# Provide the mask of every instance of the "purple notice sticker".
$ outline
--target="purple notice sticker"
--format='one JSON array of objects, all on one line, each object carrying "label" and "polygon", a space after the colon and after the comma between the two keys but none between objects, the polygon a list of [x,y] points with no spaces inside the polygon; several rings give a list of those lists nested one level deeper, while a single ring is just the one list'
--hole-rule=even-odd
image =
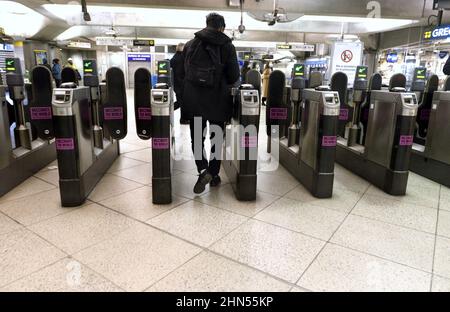
[{"label": "purple notice sticker", "polygon": [[141,120],[151,120],[151,108],[138,108],[138,119]]},{"label": "purple notice sticker", "polygon": [[106,107],[108,108],[104,108],[104,119],[107,120],[122,120],[123,118],[123,108],[121,107]]},{"label": "purple notice sticker", "polygon": [[287,118],[288,113],[287,108],[270,108],[270,119],[279,120],[286,120]]},{"label": "purple notice sticker", "polygon": [[425,109],[421,111],[420,116],[420,120],[423,121],[428,121],[430,117],[431,111],[430,109]]},{"label": "purple notice sticker", "polygon": [[52,112],[51,107],[32,107],[30,108],[31,118],[33,120],[48,120],[52,119]]},{"label": "purple notice sticker", "polygon": [[337,144],[337,137],[335,136],[323,136],[322,141],[322,147],[335,147]]},{"label": "purple notice sticker", "polygon": [[258,140],[257,136],[247,136],[241,138],[241,148],[256,148],[257,146]]},{"label": "purple notice sticker", "polygon": [[74,150],[75,148],[74,139],[72,138],[57,138],[56,141],[56,149],[59,150]]},{"label": "purple notice sticker", "polygon": [[152,148],[155,149],[169,149],[169,138],[153,138],[152,141]]},{"label": "purple notice sticker", "polygon": [[340,111],[339,120],[343,120],[344,121],[348,120],[349,116],[349,110],[347,109],[340,109]]},{"label": "purple notice sticker", "polygon": [[402,146],[412,146],[413,144],[413,135],[401,135],[399,145]]}]

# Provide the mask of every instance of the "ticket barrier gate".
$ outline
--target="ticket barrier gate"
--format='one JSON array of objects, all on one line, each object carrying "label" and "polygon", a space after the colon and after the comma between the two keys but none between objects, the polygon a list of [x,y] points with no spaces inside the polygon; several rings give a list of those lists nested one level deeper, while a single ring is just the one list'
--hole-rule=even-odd
[{"label": "ticket barrier gate", "polygon": [[144,140],[152,139],[152,200],[154,204],[170,204],[172,201],[172,176],[174,139],[173,126],[174,103],[171,83],[170,66],[167,61],[158,61],[158,83],[151,89],[151,73],[145,68],[139,68],[135,73],[135,113],[137,132],[138,136]]},{"label": "ticket barrier gate", "polygon": [[[328,198],[332,196],[334,177],[334,167],[339,107],[339,94],[327,87],[319,86],[322,81],[312,76],[310,88],[305,88],[305,82],[302,75],[293,78],[291,87],[285,87],[285,77],[283,73],[274,71],[269,79],[269,94],[267,103],[268,127],[271,135],[269,139],[272,149],[277,140],[279,144],[279,162],[308,189],[313,196],[320,198]],[[278,132],[273,126],[279,126]],[[300,132],[297,138],[298,128],[300,126]],[[286,89],[283,93],[280,88]],[[279,90],[274,90],[275,86]],[[283,100],[283,95],[287,95]],[[299,124],[298,117],[301,120]]]},{"label": "ticket barrier gate", "polygon": [[92,98],[94,86],[78,86],[73,82],[65,82],[58,88],[53,90],[52,106],[59,172],[59,183],[62,206],[67,207],[78,206],[84,203],[89,194],[120,154],[119,141],[127,135],[127,109],[125,85],[123,72],[118,68],[109,68],[106,74],[106,101],[102,104],[103,112],[103,126],[111,136],[102,140],[102,147],[95,143]]},{"label": "ticket barrier gate", "polygon": [[[342,137],[338,138],[337,146],[336,161],[344,167],[367,180],[387,193],[393,195],[405,195],[408,178],[410,157],[413,143],[414,129],[418,105],[416,94],[412,92],[406,92],[405,86],[406,80],[403,75],[397,74],[391,78],[389,90],[371,90],[368,125],[364,145],[360,144],[356,140]],[[367,83],[365,78],[356,73],[354,92],[360,93],[353,95],[354,106],[356,110],[364,102]],[[346,81],[346,74],[339,73],[339,80]],[[346,82],[340,84],[339,88],[346,88]],[[378,87],[376,83],[371,82],[367,85]],[[379,80],[376,73],[371,79]],[[355,124],[360,123],[356,119]]]},{"label": "ticket barrier gate", "polygon": [[[24,103],[25,98],[24,89],[24,81],[19,58],[6,58],[6,85],[0,85],[0,180],[0,197],[56,159],[51,109],[52,75],[46,67],[38,66],[33,69],[31,74],[33,98],[28,104],[30,112],[26,114]],[[7,94],[13,102],[13,107],[7,102]],[[43,125],[36,128],[38,121]]]},{"label": "ticket barrier gate", "polygon": [[260,73],[255,70],[250,70],[247,74],[248,83],[232,89],[233,103],[233,114],[230,124],[226,126],[225,143],[223,149],[223,158],[222,165],[231,183],[237,199],[243,201],[249,201],[256,200],[257,184],[258,139],[260,112],[260,99],[258,90],[261,79]]},{"label": "ticket barrier gate", "polygon": [[439,82],[437,76],[433,75],[428,79],[419,110],[417,118],[417,131],[414,144],[412,148],[410,167],[411,171],[448,187],[450,187],[450,151],[449,147],[450,137],[450,80],[448,77],[442,91],[437,91]]}]

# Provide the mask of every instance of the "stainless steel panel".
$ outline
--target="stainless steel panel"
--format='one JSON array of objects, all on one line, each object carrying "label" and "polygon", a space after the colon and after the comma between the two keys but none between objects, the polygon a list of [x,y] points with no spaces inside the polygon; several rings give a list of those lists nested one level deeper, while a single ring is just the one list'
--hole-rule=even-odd
[{"label": "stainless steel panel", "polygon": [[242,115],[252,116],[256,116],[260,114],[260,109],[259,92],[256,90],[241,90],[241,101],[242,105],[241,109],[242,111]]},{"label": "stainless steel panel", "polygon": [[151,92],[151,101],[152,115],[155,116],[170,116],[171,114],[171,110],[173,109],[172,100],[172,90],[170,89],[152,89]]},{"label": "stainless steel panel", "polygon": [[450,92],[439,91],[434,93],[432,109],[430,117],[430,127],[428,131],[426,147],[426,156],[445,163],[450,164]]},{"label": "stainless steel panel", "polygon": [[303,114],[304,114],[305,118],[301,128],[302,142],[302,146],[300,156],[305,163],[312,168],[316,168],[317,159],[316,155],[319,142],[318,141],[318,126],[320,110],[320,104],[322,97],[322,92],[317,91],[310,89],[305,89],[305,98]]},{"label": "stainless steel panel", "polygon": [[6,100],[5,94],[6,90],[6,86],[0,86],[0,168],[4,168],[9,164],[12,157],[11,152],[12,147],[11,142],[11,138],[9,128],[9,124],[8,109],[7,105],[9,105]]}]

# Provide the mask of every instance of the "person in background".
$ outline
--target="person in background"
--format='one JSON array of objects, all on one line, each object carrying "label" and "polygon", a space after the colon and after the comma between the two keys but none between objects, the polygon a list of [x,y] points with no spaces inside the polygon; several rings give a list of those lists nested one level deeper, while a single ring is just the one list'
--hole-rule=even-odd
[{"label": "person in background", "polygon": [[183,95],[184,73],[184,64],[183,57],[182,53],[184,48],[184,43],[179,43],[176,48],[176,52],[170,61],[170,65],[172,69],[173,83],[177,101],[176,101],[175,105],[175,109],[180,108],[181,111],[180,124],[189,124],[188,118],[186,118],[185,113],[183,106]]},{"label": "person in background", "polygon": [[[219,175],[221,161],[221,157],[215,157],[216,151],[221,155],[222,148],[217,144],[218,138],[215,138],[217,129],[220,128],[222,136],[225,128],[225,123],[230,120],[232,113],[232,99],[230,87],[239,80],[240,73],[236,50],[230,38],[224,34],[225,26],[224,17],[216,13],[210,13],[206,19],[207,27],[195,33],[195,38],[187,43],[183,51],[184,61],[184,81],[183,104],[190,119],[190,131],[193,151],[199,176],[194,188],[194,193],[199,194],[203,192],[208,182],[212,187],[217,186],[222,182]],[[204,148],[207,123],[209,121],[210,131],[211,149],[210,160],[206,159]]]},{"label": "person in background", "polygon": [[267,95],[268,97],[269,82],[269,78],[272,71],[268,63],[266,63],[264,69],[262,77],[263,90],[262,91],[262,105],[266,105]]},{"label": "person in background", "polygon": [[48,65],[48,61],[45,57],[42,61],[42,65],[46,67],[51,71],[51,67],[49,63]]},{"label": "person in background", "polygon": [[61,66],[59,63],[59,59],[56,58],[52,60],[53,66],[51,70],[52,71],[52,75],[55,81],[57,87],[59,88],[61,84]]},{"label": "person in background", "polygon": [[247,73],[250,69],[249,65],[250,65],[249,61],[244,61],[243,65],[241,69],[241,81],[243,84],[246,83],[246,75]]},{"label": "person in background", "polygon": [[66,65],[65,64],[64,68],[68,67],[73,69],[76,73],[77,77],[77,81],[78,80],[80,81],[82,78],[76,66],[74,65],[73,60],[72,58],[68,58]]}]

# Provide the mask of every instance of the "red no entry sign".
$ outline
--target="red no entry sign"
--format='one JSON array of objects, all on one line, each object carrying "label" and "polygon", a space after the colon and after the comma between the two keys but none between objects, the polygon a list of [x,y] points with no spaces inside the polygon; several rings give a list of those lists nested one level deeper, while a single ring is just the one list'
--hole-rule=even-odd
[{"label": "red no entry sign", "polygon": [[346,50],[342,52],[341,56],[341,60],[346,63],[350,62],[353,58],[353,54],[350,50]]}]

